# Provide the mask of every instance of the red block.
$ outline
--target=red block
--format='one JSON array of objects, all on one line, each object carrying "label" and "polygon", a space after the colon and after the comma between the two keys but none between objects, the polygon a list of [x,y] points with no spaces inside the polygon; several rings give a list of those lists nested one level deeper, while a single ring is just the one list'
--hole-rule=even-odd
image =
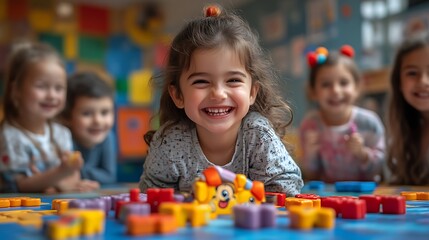
[{"label": "red block", "polygon": [[361,219],[365,218],[366,214],[366,203],[364,200],[356,199],[347,199],[343,201],[342,206],[342,218],[345,219]]},{"label": "red block", "polygon": [[283,206],[284,208],[285,204],[286,194],[282,193],[272,192],[266,192],[265,195],[268,196],[272,196],[274,199],[274,204],[277,206]]},{"label": "red block", "polygon": [[385,214],[405,214],[406,212],[406,202],[405,197],[401,196],[382,196],[381,199],[382,208],[382,212]]},{"label": "red block", "polygon": [[121,207],[126,204],[130,202],[127,201],[120,200],[116,202],[115,207],[115,219],[119,219],[119,215],[121,210]]},{"label": "red block", "polygon": [[98,6],[88,5],[83,4],[78,7],[78,22],[80,31],[84,33],[99,35],[104,36],[108,35],[109,31],[109,12],[107,8]]},{"label": "red block", "polygon": [[321,200],[321,207],[325,207],[334,209],[337,217],[341,214],[342,214],[342,208],[343,198],[337,197],[322,197]]},{"label": "red block", "polygon": [[366,203],[367,211],[365,212],[370,213],[379,213],[380,211],[381,198],[380,196],[372,195],[362,195],[358,197],[360,198],[358,199],[364,200]]},{"label": "red block", "polygon": [[131,189],[130,192],[130,202],[139,202],[140,200],[140,189],[136,188],[135,189]]},{"label": "red block", "polygon": [[160,189],[162,188],[150,188],[146,190],[147,196],[147,203],[149,203],[151,207],[151,213],[157,213],[158,211],[159,205],[163,202],[174,202],[174,189],[170,188]]},{"label": "red block", "polygon": [[298,194],[294,196],[297,198],[310,199],[320,199],[320,196],[315,194]]}]

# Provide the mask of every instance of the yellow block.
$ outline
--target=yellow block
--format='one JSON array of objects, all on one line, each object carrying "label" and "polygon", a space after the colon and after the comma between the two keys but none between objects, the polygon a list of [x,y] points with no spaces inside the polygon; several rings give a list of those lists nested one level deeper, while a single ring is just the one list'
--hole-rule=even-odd
[{"label": "yellow block", "polygon": [[32,28],[36,31],[49,31],[52,29],[54,16],[52,10],[44,9],[31,9],[28,18],[29,16],[29,21]]},{"label": "yellow block", "polygon": [[77,34],[74,32],[69,32],[65,34],[64,43],[64,53],[66,58],[69,59],[76,59],[78,50],[78,45]]},{"label": "yellow block", "polygon": [[313,201],[308,199],[299,198],[291,197],[287,197],[285,202],[285,206],[287,209],[292,206],[299,206],[303,207],[312,208],[313,206]]},{"label": "yellow block", "polygon": [[129,84],[129,94],[130,94],[129,98],[132,103],[137,104],[150,104],[152,101],[153,95],[153,91],[150,85],[150,80],[152,77],[152,73],[151,71],[147,69],[142,69],[144,70],[134,72],[131,74]]},{"label": "yellow block", "polygon": [[203,204],[199,205],[195,205],[191,207],[189,215],[190,221],[192,227],[198,227],[207,225],[209,223],[211,216],[211,207],[207,204]]},{"label": "yellow block", "polygon": [[315,225],[317,227],[331,229],[335,226],[335,222],[336,214],[335,210],[331,208],[321,208],[317,210]]},{"label": "yellow block", "polygon": [[290,206],[288,210],[289,210],[290,226],[292,228],[307,230],[312,229],[316,219],[316,211],[318,211],[314,208],[309,208],[297,206]]},{"label": "yellow block", "polygon": [[177,226],[180,227],[185,227],[186,225],[187,219],[187,215],[183,207],[185,205],[181,203],[168,202],[164,202],[160,204],[159,209],[159,213],[169,215],[174,217]]}]

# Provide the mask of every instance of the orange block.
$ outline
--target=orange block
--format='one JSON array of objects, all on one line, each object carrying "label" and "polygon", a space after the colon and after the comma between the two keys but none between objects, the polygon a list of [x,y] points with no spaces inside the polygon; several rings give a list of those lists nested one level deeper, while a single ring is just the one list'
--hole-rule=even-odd
[{"label": "orange block", "polygon": [[0,199],[0,208],[6,208],[10,207],[10,200],[8,199]]},{"label": "orange block", "polygon": [[412,200],[417,200],[417,196],[416,192],[401,192],[400,195],[405,197],[407,201]]},{"label": "orange block", "polygon": [[429,192],[417,192],[416,195],[417,200],[429,200]]},{"label": "orange block", "polygon": [[156,222],[156,232],[162,234],[167,234],[175,232],[177,229],[177,224],[175,218],[172,216],[166,215],[162,215],[156,214],[152,216],[157,219]]},{"label": "orange block", "polygon": [[155,218],[151,215],[147,216],[135,215],[132,214],[127,217],[126,226],[127,224],[127,233],[134,236],[148,235],[152,234],[156,232],[156,218]]},{"label": "orange block", "polygon": [[39,198],[26,198],[21,200],[22,206],[29,207],[40,206],[41,204],[41,199]]}]

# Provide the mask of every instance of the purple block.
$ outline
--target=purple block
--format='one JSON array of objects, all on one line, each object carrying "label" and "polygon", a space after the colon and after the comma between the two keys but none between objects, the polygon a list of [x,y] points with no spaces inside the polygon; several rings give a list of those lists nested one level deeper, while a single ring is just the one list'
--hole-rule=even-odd
[{"label": "purple block", "polygon": [[89,209],[99,209],[105,211],[106,207],[106,203],[105,203],[104,199],[99,198],[95,198],[93,199],[87,199],[87,201],[88,203],[86,208]]},{"label": "purple block", "polygon": [[270,204],[263,204],[259,206],[260,210],[260,219],[261,227],[275,227],[276,223],[277,213],[277,209],[274,205]]},{"label": "purple block", "polygon": [[150,205],[146,203],[130,203],[122,206],[120,212],[119,216],[119,220],[124,223],[128,215],[132,214],[139,215],[149,215],[151,212]]},{"label": "purple block", "polygon": [[85,199],[74,199],[70,201],[68,205],[68,208],[72,208],[85,209],[87,204],[86,203],[84,200]]},{"label": "purple block", "polygon": [[112,210],[115,210],[117,200],[118,201],[127,201],[127,198],[129,201],[129,197],[121,195],[113,195],[112,197],[111,195],[112,203]]},{"label": "purple block", "polygon": [[257,229],[261,227],[260,218],[260,210],[259,205],[239,204],[241,205],[236,205],[233,207],[234,221],[235,226],[240,228],[251,229]]},{"label": "purple block", "polygon": [[111,196],[101,196],[100,199],[103,199],[105,203],[105,212],[108,213],[111,209],[112,211],[112,200]]},{"label": "purple block", "polygon": [[185,198],[185,196],[181,194],[174,194],[173,198],[174,196],[174,201],[177,202],[184,202]]}]

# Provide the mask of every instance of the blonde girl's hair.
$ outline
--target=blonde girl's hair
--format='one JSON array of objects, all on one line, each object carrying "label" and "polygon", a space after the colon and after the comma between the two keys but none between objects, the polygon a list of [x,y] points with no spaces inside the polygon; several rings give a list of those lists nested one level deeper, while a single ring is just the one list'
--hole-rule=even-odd
[{"label": "blonde girl's hair", "polygon": [[421,113],[407,102],[404,97],[401,90],[401,67],[403,63],[403,59],[412,52],[429,46],[429,33],[425,32],[410,37],[403,42],[399,48],[396,54],[393,67],[391,72],[390,83],[390,96],[388,116],[388,134],[390,135],[388,145],[387,164],[393,176],[391,182],[395,184],[404,184],[417,185],[429,183],[429,165],[426,153],[428,149],[422,149],[421,146],[424,131],[422,121]]},{"label": "blonde girl's hair", "polygon": [[[160,126],[166,124],[165,130],[179,122],[187,123],[190,127],[195,124],[186,116],[184,109],[177,108],[171,98],[168,90],[170,86],[176,87],[178,93],[181,94],[179,80],[182,72],[190,67],[191,57],[194,51],[198,49],[207,49],[207,50],[225,47],[236,52],[246,69],[250,73],[252,80],[252,85],[256,84],[260,87],[254,104],[250,107],[250,111],[254,111],[258,112],[264,116],[270,121],[278,136],[282,139],[285,134],[286,128],[292,122],[293,116],[291,108],[288,104],[282,97],[279,91],[278,83],[279,79],[276,73],[272,67],[272,63],[267,57],[268,54],[263,51],[258,42],[258,37],[246,22],[234,13],[229,13],[222,10],[213,15],[208,14],[204,17],[190,21],[178,34],[173,41],[169,53],[166,69],[161,83],[159,84],[162,88],[159,113]],[[145,136],[145,141],[149,144],[155,131],[149,131]]]},{"label": "blonde girl's hair", "polygon": [[12,46],[12,50],[7,65],[6,69],[5,86],[3,100],[3,109],[4,117],[3,121],[13,122],[18,116],[18,110],[12,95],[12,90],[14,86],[19,87],[22,83],[33,63],[36,63],[42,59],[53,59],[63,66],[63,62],[55,49],[48,45],[43,43],[33,42],[20,42]]}]

